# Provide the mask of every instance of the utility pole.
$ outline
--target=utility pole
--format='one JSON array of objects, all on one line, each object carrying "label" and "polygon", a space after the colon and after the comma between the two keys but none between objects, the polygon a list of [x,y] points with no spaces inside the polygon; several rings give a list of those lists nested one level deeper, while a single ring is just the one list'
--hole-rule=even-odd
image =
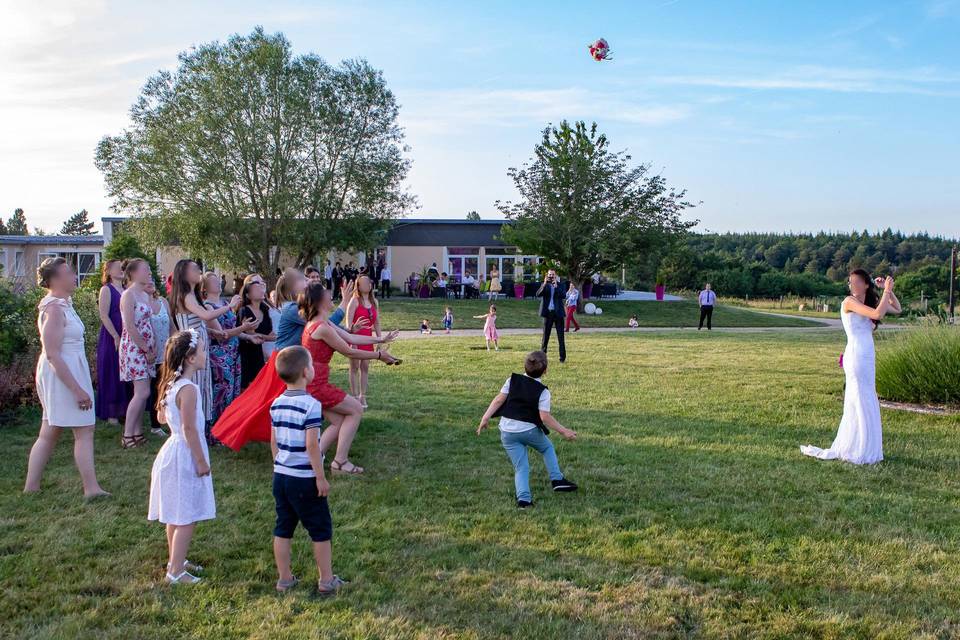
[{"label": "utility pole", "polygon": [[955,309],[955,301],[956,287],[955,287],[957,260],[957,246],[952,247],[949,276],[949,315],[951,323],[955,321],[955,317],[954,313]]}]

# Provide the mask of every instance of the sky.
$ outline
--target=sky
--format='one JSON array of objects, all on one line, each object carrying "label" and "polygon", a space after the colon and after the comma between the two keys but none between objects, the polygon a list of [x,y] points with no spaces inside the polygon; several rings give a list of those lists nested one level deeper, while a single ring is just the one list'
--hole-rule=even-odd
[{"label": "sky", "polygon": [[[262,26],[269,32],[284,32],[298,53],[314,52],[331,62],[362,57],[381,70],[397,98],[413,164],[407,185],[420,202],[412,217],[461,218],[474,209],[484,217],[499,217],[494,202],[517,196],[505,171],[528,160],[544,126],[564,119],[596,121],[615,148],[629,151],[635,162],[647,163],[699,205],[688,212],[700,231],[840,231],[892,228],[960,238],[960,0],[759,2],[741,1],[646,0],[594,2],[215,2],[114,2],[103,0],[0,0],[0,216],[23,207],[30,225],[54,232],[69,215],[85,207],[96,220],[111,213],[101,176],[92,162],[99,138],[119,133],[128,123],[127,113],[147,78],[161,69],[175,69],[178,51]],[[587,44],[601,36],[609,41],[614,59],[599,63],[588,57]]]}]

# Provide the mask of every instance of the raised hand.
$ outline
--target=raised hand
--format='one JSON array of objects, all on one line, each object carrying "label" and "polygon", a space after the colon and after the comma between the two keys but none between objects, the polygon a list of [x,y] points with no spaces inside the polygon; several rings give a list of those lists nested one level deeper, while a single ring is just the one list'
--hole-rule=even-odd
[{"label": "raised hand", "polygon": [[397,338],[399,334],[399,330],[393,330],[385,335],[382,339],[382,343],[388,343],[393,341]]},{"label": "raised hand", "polygon": [[234,295],[231,299],[230,303],[229,304],[230,307],[237,307],[241,304],[242,300],[241,296],[239,295]]},{"label": "raised hand", "polygon": [[892,293],[894,286],[894,280],[892,276],[887,276],[884,282],[884,290]]},{"label": "raised hand", "polygon": [[363,317],[355,320],[355,321],[351,327],[351,333],[356,333],[360,330],[366,329],[370,327],[370,323],[369,318]]}]

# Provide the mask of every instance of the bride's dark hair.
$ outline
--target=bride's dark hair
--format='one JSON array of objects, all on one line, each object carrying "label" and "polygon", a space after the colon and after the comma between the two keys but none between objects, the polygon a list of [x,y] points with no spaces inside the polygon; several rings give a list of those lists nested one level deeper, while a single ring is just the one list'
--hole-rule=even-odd
[{"label": "bride's dark hair", "polygon": [[[865,294],[864,304],[872,308],[877,308],[879,304],[880,298],[873,280],[868,272],[861,268],[850,270],[850,275],[855,275],[863,280],[867,287]],[[876,320],[872,320],[876,328],[881,322]]]}]

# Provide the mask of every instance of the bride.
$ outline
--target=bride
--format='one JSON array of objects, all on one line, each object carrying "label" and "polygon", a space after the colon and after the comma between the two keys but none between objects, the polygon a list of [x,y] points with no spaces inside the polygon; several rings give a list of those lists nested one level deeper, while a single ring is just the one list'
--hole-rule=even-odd
[{"label": "bride", "polygon": [[801,453],[824,460],[838,459],[857,464],[873,464],[882,460],[882,434],[879,403],[875,388],[875,359],[873,331],[887,312],[900,313],[902,307],[893,292],[894,279],[888,276],[885,280],[877,279],[876,286],[883,285],[883,295],[878,297],[875,284],[864,269],[856,269],[849,274],[848,283],[850,294],[841,304],[841,319],[848,340],[842,360],[845,376],[844,411],[836,437],[829,449],[823,449],[810,445],[801,446]]}]

